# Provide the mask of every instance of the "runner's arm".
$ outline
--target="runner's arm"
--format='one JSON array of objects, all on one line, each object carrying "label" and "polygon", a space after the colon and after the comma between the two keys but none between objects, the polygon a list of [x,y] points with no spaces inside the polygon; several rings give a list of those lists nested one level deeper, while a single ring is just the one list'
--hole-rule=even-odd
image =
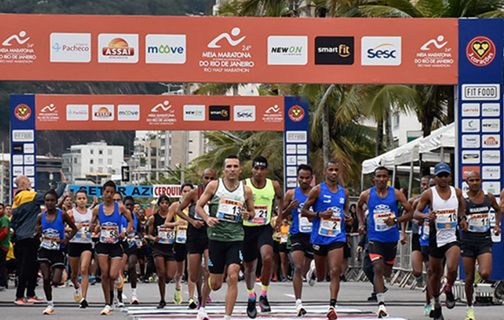
[{"label": "runner's arm", "polygon": [[186,197],[179,204],[176,209],[176,214],[181,218],[187,221],[192,224],[194,223],[194,219],[193,219],[184,213],[183,210],[187,208],[190,204],[198,202],[197,201],[197,200],[199,189],[200,188],[196,187],[188,193]]},{"label": "runner's arm", "polygon": [[349,212],[349,206],[350,208],[349,199],[350,195],[348,190],[344,188],[345,196],[344,212],[345,222],[346,225],[351,226],[353,222],[353,218]]},{"label": "runner's arm", "polygon": [[60,244],[65,245],[69,242],[68,241],[74,237],[78,230],[71,217],[66,213],[62,213],[63,221],[71,228],[71,232],[60,242]]},{"label": "runner's arm", "polygon": [[406,198],[403,193],[398,190],[394,189],[395,194],[396,198],[402,205],[405,213],[401,216],[397,218],[397,223],[410,221],[413,217],[413,210],[411,205]]},{"label": "runner's arm", "polygon": [[366,228],[366,224],[365,219],[366,221],[364,206],[364,204],[367,204],[369,196],[369,189],[363,192],[362,192],[359,198],[357,205],[356,212],[357,210],[357,215],[359,222],[359,228],[358,230],[361,235],[365,232]]},{"label": "runner's arm", "polygon": [[164,226],[170,228],[175,227],[181,224],[184,224],[184,222],[180,220],[176,222],[172,222],[173,219],[177,209],[180,203],[178,202],[174,202],[170,207],[166,218],[165,221]]},{"label": "runner's arm", "polygon": [[95,230],[99,215],[99,206],[96,206],[92,211],[92,216],[90,226],[90,232],[95,232]]},{"label": "runner's arm", "polygon": [[500,232],[500,224],[502,217],[502,209],[499,204],[497,204],[495,196],[493,194],[489,193],[489,199],[492,207],[494,208],[495,212],[495,223],[494,232],[495,234],[499,234]]},{"label": "runner's arm", "polygon": [[286,217],[291,214],[291,212],[299,202],[293,199],[294,197],[294,188],[290,190],[289,189],[285,195],[284,202],[284,208],[282,208],[281,214],[283,220]]},{"label": "runner's arm", "polygon": [[277,217],[277,225],[279,221],[280,223],[279,227],[280,226],[283,219],[283,212],[280,211],[283,210],[284,206],[284,195],[283,191],[280,186],[280,185],[277,181],[273,181],[273,185],[275,190],[275,196],[277,200],[277,204],[280,212],[279,213]]},{"label": "runner's arm", "polygon": [[[208,203],[215,192],[217,188],[218,182],[219,181],[212,181],[206,186],[205,190],[198,201],[196,205],[196,213],[208,224],[208,220],[212,218],[204,211],[203,207]],[[218,219],[215,219],[214,223],[218,223]]]},{"label": "runner's arm", "polygon": [[414,218],[422,222],[426,219],[429,219],[429,214],[424,214],[423,212],[427,206],[431,203],[431,200],[432,190],[429,189],[422,193],[418,201],[418,203],[414,212]]},{"label": "runner's arm", "polygon": [[301,215],[310,219],[311,220],[316,217],[320,217],[320,213],[309,210],[315,203],[320,195],[320,185],[317,185],[311,190],[306,201],[305,202],[303,207],[301,210]]},{"label": "runner's arm", "polygon": [[134,229],[134,227],[133,223],[134,223],[131,212],[123,205],[121,204],[119,204],[119,210],[122,215],[127,219],[128,225],[126,231],[127,233],[131,233]]},{"label": "runner's arm", "polygon": [[244,221],[245,220],[249,220],[253,218],[254,218],[255,214],[253,199],[253,194],[251,188],[245,185],[245,193],[246,207],[245,216],[243,216]]}]

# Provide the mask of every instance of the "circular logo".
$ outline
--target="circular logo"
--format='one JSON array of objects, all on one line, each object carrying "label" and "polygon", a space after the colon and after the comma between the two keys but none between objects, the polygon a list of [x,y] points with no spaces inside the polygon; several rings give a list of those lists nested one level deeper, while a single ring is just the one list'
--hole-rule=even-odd
[{"label": "circular logo", "polygon": [[466,54],[469,61],[475,66],[484,67],[490,64],[494,59],[496,55],[496,48],[492,40],[483,36],[479,36],[472,39],[468,44],[466,50]]},{"label": "circular logo", "polygon": [[18,105],[17,105],[14,111],[16,118],[22,121],[24,121],[30,118],[32,112],[31,109],[28,105],[24,104],[20,104]]},{"label": "circular logo", "polygon": [[295,105],[289,109],[288,114],[289,117],[292,121],[297,122],[301,121],[304,118],[305,114],[304,109],[301,107],[297,105]]}]

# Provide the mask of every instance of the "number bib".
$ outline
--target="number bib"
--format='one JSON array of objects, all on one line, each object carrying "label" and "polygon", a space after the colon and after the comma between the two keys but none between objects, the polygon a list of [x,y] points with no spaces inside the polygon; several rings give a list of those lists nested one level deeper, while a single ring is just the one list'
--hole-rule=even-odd
[{"label": "number bib", "polygon": [[254,206],[254,210],[255,214],[253,219],[252,219],[248,221],[252,224],[259,225],[265,225],[267,221],[268,217],[268,206]]},{"label": "number bib", "polygon": [[453,210],[443,210],[436,212],[436,228],[439,230],[448,230],[455,229],[457,225],[457,214],[456,209],[451,209]]},{"label": "number bib", "polygon": [[129,249],[130,248],[131,248],[135,246],[136,245],[136,241],[135,236],[132,236],[128,235],[127,241]]},{"label": "number bib", "polygon": [[178,226],[176,241],[176,242],[181,244],[185,244],[187,239],[187,226]]},{"label": "number bib", "polygon": [[277,231],[276,233],[275,231],[274,238],[276,241],[280,241],[282,236],[281,232],[279,231]]},{"label": "number bib", "polygon": [[118,242],[119,228],[118,226],[101,226],[100,237],[100,242],[105,243],[116,243]]},{"label": "number bib", "polygon": [[307,217],[303,217],[300,213],[298,217],[299,225],[299,231],[302,233],[311,233],[312,231],[312,224],[308,219]]},{"label": "number bib", "polygon": [[42,241],[40,247],[49,250],[58,250],[60,249],[60,245],[59,243],[60,239],[59,238],[55,238],[44,236],[42,236]]},{"label": "number bib", "polygon": [[341,225],[342,219],[339,217],[333,217],[329,219],[322,219],[320,220],[319,235],[330,237],[335,237],[339,234],[341,233]]},{"label": "number bib", "polygon": [[158,226],[158,235],[161,239],[160,238],[159,243],[168,244],[173,244],[173,243],[175,239],[175,230],[172,228],[167,228],[162,226]]},{"label": "number bib", "polygon": [[229,222],[238,223],[240,220],[243,203],[239,201],[223,199],[221,199],[218,206],[217,213],[217,218],[220,220]]},{"label": "number bib", "polygon": [[394,218],[395,214],[391,212],[390,213],[386,213],[374,214],[373,218],[374,220],[375,227],[375,231],[380,232],[382,232],[387,231],[396,227],[395,225],[389,226],[385,223],[385,220],[389,218]]},{"label": "number bib", "polygon": [[288,234],[282,234],[280,239],[280,243],[283,244],[283,243],[287,243],[288,239]]},{"label": "number bib", "polygon": [[78,231],[75,236],[76,239],[90,239],[91,237],[90,230],[89,232],[90,224],[88,223],[82,223],[82,226]]},{"label": "number bib", "polygon": [[430,228],[430,224],[429,221],[426,220],[425,219],[422,227],[423,229],[422,241],[423,239],[424,241],[429,239]]},{"label": "number bib", "polygon": [[490,227],[489,222],[489,217],[488,213],[483,213],[485,214],[476,214],[468,215],[467,220],[468,225],[470,233],[471,232],[484,232],[488,231]]},{"label": "number bib", "polygon": [[[197,214],[196,210],[194,210],[194,219],[203,221],[203,219]],[[206,214],[209,215],[209,206],[207,205],[206,204],[203,208]]]}]

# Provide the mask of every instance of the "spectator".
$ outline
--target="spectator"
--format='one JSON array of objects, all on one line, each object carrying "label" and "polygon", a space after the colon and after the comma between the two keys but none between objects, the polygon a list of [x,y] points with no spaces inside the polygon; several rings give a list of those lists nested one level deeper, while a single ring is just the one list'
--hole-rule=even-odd
[{"label": "spectator", "polygon": [[[17,188],[12,209],[12,214],[11,225],[14,232],[14,236],[13,240],[14,246],[14,252],[17,262],[18,269],[17,270],[18,283],[15,304],[20,305],[27,305],[39,302],[43,302],[43,300],[36,297],[35,292],[38,271],[37,252],[39,245],[39,240],[33,238],[35,231],[37,216],[41,212],[40,207],[44,202],[44,194],[35,192],[30,190],[31,182],[27,176],[22,175],[17,177],[15,181]],[[58,187],[57,194],[59,198],[61,196],[66,186],[66,181],[65,176],[61,173],[63,183]]]},{"label": "spectator", "polygon": [[8,278],[7,274],[6,257],[10,247],[10,223],[9,219],[6,215],[4,209],[4,205],[0,203],[0,292],[6,290]]}]

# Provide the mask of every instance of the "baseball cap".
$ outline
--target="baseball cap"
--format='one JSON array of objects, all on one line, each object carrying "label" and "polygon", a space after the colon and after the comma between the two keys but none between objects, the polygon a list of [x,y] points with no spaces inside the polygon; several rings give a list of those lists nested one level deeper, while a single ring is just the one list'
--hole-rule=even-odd
[{"label": "baseball cap", "polygon": [[444,172],[450,174],[451,176],[451,171],[449,166],[445,163],[439,163],[435,165],[434,173],[435,175],[439,175],[439,174]]}]

